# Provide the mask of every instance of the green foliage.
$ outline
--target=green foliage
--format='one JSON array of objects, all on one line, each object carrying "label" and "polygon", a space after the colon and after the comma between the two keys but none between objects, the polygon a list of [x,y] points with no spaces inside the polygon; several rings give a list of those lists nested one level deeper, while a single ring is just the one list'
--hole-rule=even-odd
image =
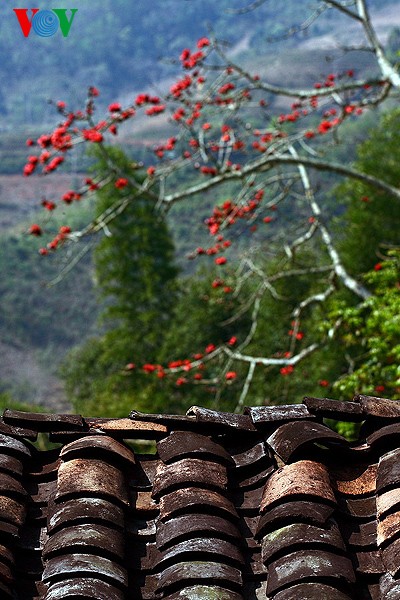
[{"label": "green foliage", "polygon": [[[177,270],[174,264],[174,248],[164,217],[156,210],[153,198],[142,196],[138,197],[132,185],[116,190],[115,183],[117,176],[98,192],[96,211],[99,216],[126,200],[127,205],[121,218],[113,220],[107,227],[107,232],[94,251],[95,276],[98,289],[106,304],[100,317],[105,330],[101,337],[90,339],[82,346],[71,353],[62,370],[66,383],[67,392],[77,410],[85,413],[122,415],[139,406],[144,410],[153,410],[154,402],[144,376],[128,377],[123,366],[133,361],[155,361],[163,341],[177,296],[176,278]],[[125,173],[131,173],[132,179],[140,180],[140,176],[123,152],[117,149],[107,149],[118,168]],[[97,168],[102,175],[107,171],[106,159],[99,154]]]},{"label": "green foliage", "polygon": [[[362,183],[353,181],[344,183],[336,189],[335,194],[339,204],[346,207],[345,214],[338,218],[338,228],[341,239],[339,246],[346,266],[350,272],[356,275],[368,271],[379,260],[383,247],[398,243],[400,226],[400,203],[389,198],[386,194]],[[382,116],[379,124],[369,131],[368,139],[358,146],[357,159],[354,166],[362,172],[379,177],[395,187],[398,183],[398,170],[400,139],[400,110],[397,109]]]},{"label": "green foliage", "polygon": [[[163,216],[156,210],[154,200],[146,197],[135,197],[133,190],[116,190],[112,181],[98,192],[97,212],[99,216],[128,194],[133,195],[121,219],[114,219],[108,227],[108,234],[104,236],[95,250],[94,259],[97,284],[102,295],[106,300],[107,306],[102,315],[102,320],[111,322],[113,330],[118,329],[121,336],[128,340],[131,350],[137,343],[141,343],[144,355],[148,356],[148,360],[152,360],[159,345],[175,300],[177,270],[174,264],[174,247]],[[133,167],[120,151],[114,149],[111,153],[122,172],[129,172]],[[106,168],[105,163],[99,160],[98,166],[101,174]]]},{"label": "green foliage", "polygon": [[45,412],[45,410],[42,406],[30,404],[16,400],[8,393],[0,393],[0,414],[7,408],[13,410],[18,410],[28,412]]},{"label": "green foliage", "polygon": [[335,387],[344,397],[348,397],[355,393],[382,395],[389,398],[400,399],[400,254],[398,250],[389,253],[388,259],[379,264],[379,268],[368,273],[364,278],[373,290],[373,294],[358,307],[342,307],[334,313],[332,317],[342,319],[341,334],[341,342],[346,350],[354,355],[354,370],[338,380]]}]

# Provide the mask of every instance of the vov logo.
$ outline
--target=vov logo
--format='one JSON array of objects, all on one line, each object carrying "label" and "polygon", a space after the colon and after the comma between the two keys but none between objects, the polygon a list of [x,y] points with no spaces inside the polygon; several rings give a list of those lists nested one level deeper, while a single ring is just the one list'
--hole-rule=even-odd
[{"label": "vov logo", "polygon": [[[60,27],[63,36],[67,37],[69,33],[76,13],[78,9],[70,9],[70,15],[68,19],[67,14],[67,9],[61,9],[41,10],[37,8],[13,8],[24,36],[29,37],[32,29],[39,37],[50,37],[54,35]],[[32,11],[29,19],[28,15],[28,10]]]}]

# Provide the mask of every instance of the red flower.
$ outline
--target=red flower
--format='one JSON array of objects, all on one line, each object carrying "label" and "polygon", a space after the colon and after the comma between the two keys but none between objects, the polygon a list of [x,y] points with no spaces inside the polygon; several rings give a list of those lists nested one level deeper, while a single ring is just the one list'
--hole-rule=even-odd
[{"label": "red flower", "polygon": [[86,178],[85,180],[85,184],[89,186],[89,190],[91,191],[95,191],[95,190],[99,189],[99,188],[98,184],[93,181],[94,180],[90,178]]},{"label": "red flower", "polygon": [[29,232],[31,235],[40,236],[42,235],[42,231],[41,227],[37,224],[32,224],[29,229]]},{"label": "red flower", "polygon": [[117,112],[121,111],[121,104],[117,102],[113,102],[115,103],[111,103],[108,107],[108,111],[111,112]]},{"label": "red flower", "polygon": [[144,364],[142,368],[146,373],[151,373],[155,371],[156,370],[156,366],[152,364]]},{"label": "red flower", "polygon": [[147,171],[147,175],[151,177],[152,176],[155,174],[155,167],[153,166],[149,166],[151,167],[148,167]]},{"label": "red flower", "polygon": [[187,379],[183,377],[181,377],[176,380],[176,384],[177,386],[181,386],[185,384],[186,382],[187,384]]},{"label": "red flower", "polygon": [[128,180],[125,178],[120,178],[114,183],[116,189],[122,189],[128,185]]},{"label": "red flower", "polygon": [[226,257],[219,257],[215,259],[215,264],[220,265],[226,264],[227,262],[227,261]]},{"label": "red flower", "polygon": [[376,385],[378,386],[374,386],[376,387],[374,388],[377,393],[381,393],[385,391],[385,386],[383,385]]},{"label": "red flower", "polygon": [[233,336],[229,339],[228,344],[228,345],[232,346],[236,344],[237,342],[237,337]]},{"label": "red flower", "polygon": [[383,263],[377,263],[376,265],[375,263],[374,269],[375,271],[379,271],[381,270],[383,265],[381,264]]},{"label": "red flower", "polygon": [[63,235],[71,233],[71,228],[68,226],[61,226],[59,230],[59,233]]},{"label": "red flower", "polygon": [[74,200],[78,200],[80,197],[81,196],[72,190],[68,190],[62,197],[62,199],[65,203],[70,204]]},{"label": "red flower", "polygon": [[145,110],[146,115],[151,116],[152,116],[156,115],[165,111],[166,105],[157,105],[149,108]]},{"label": "red flower", "polygon": [[56,208],[56,204],[54,202],[48,201],[44,199],[41,203],[43,207],[47,210],[51,211],[55,209]]},{"label": "red flower", "polygon": [[323,387],[328,387],[329,385],[329,381],[325,380],[320,380],[319,383],[320,386]]},{"label": "red flower", "polygon": [[41,154],[39,158],[39,162],[42,163],[46,163],[49,159],[51,155],[49,151],[45,150],[41,153]]},{"label": "red flower", "polygon": [[90,129],[88,130],[84,130],[83,129],[82,134],[85,140],[87,140],[93,143],[98,143],[102,141],[103,139],[103,135],[99,132],[94,129]]},{"label": "red flower", "polygon": [[287,365],[289,366],[283,367],[280,369],[280,373],[285,376],[290,374],[294,371],[294,367],[291,365]]},{"label": "red flower", "polygon": [[44,170],[46,172],[50,172],[55,170],[58,166],[64,162],[64,157],[60,156],[56,156],[51,160],[49,164],[47,164]]},{"label": "red flower", "polygon": [[318,128],[318,132],[321,134],[324,134],[328,132],[331,128],[332,126],[331,122],[327,121],[323,121],[319,124]]},{"label": "red flower", "polygon": [[24,166],[23,173],[24,176],[30,176],[34,171],[36,167],[36,165],[30,162],[31,163],[28,163]]},{"label": "red flower", "polygon": [[208,344],[205,349],[205,353],[208,354],[212,353],[216,348],[217,347],[213,344]]},{"label": "red flower", "polygon": [[48,250],[45,248],[40,248],[39,250],[39,254],[43,256],[46,255],[48,255]]},{"label": "red flower", "polygon": [[269,216],[267,216],[263,218],[263,222],[268,223],[272,222],[273,220],[273,218]]},{"label": "red flower", "polygon": [[47,247],[52,250],[55,250],[57,247],[60,241],[58,237],[55,237],[51,242],[47,244]]},{"label": "red flower", "polygon": [[90,86],[89,89],[89,95],[93,97],[95,97],[99,96],[100,92],[99,91],[96,87],[92,86]]},{"label": "red flower", "polygon": [[213,176],[217,174],[217,171],[215,167],[203,166],[200,169],[201,173],[208,175],[212,175]]},{"label": "red flower", "polygon": [[219,279],[214,279],[212,283],[212,288],[217,288],[222,286],[223,285],[223,281]]},{"label": "red flower", "polygon": [[233,371],[228,371],[225,375],[225,379],[229,381],[229,380],[233,380],[237,377],[237,373]]},{"label": "red flower", "polygon": [[51,143],[51,136],[47,135],[43,135],[39,137],[37,141],[37,144],[43,148],[48,147]]},{"label": "red flower", "polygon": [[201,37],[197,42],[197,48],[201,49],[202,48],[210,45],[210,42],[208,38],[206,37]]}]

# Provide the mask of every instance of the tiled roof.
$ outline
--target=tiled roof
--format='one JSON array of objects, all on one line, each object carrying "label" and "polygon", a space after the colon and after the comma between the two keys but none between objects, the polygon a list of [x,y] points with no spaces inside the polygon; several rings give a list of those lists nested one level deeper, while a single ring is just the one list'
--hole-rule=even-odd
[{"label": "tiled roof", "polygon": [[[240,415],[192,407],[185,416],[131,414],[127,419],[84,418],[74,415],[42,415],[6,410],[0,420],[0,599],[183,600],[359,600],[400,599],[400,403],[359,395],[352,402],[307,398],[300,405],[248,408]],[[327,418],[361,423],[359,439],[352,444],[324,424]],[[132,440],[156,440],[156,454],[141,454],[132,450]],[[60,445],[52,450],[40,450],[32,444],[40,431]]]}]

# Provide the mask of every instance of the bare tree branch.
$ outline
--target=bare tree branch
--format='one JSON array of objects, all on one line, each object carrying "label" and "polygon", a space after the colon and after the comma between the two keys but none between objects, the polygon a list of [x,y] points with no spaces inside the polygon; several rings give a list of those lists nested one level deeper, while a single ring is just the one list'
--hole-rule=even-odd
[{"label": "bare tree branch", "polygon": [[256,365],[257,363],[251,362],[249,366],[248,372],[238,402],[234,411],[236,413],[241,413],[252,381]]},{"label": "bare tree branch", "polygon": [[204,182],[192,186],[180,191],[165,196],[163,200],[165,204],[170,205],[184,198],[190,197],[213,188],[223,182],[233,180],[240,180],[252,173],[266,171],[277,165],[289,164],[294,165],[301,165],[318,170],[322,170],[331,172],[369,184],[378,189],[385,191],[398,200],[400,200],[400,190],[374,176],[363,173],[353,168],[337,163],[309,157],[297,156],[293,156],[282,154],[277,155],[269,155],[263,156],[250,162],[239,171],[229,171],[215,176]]},{"label": "bare tree branch", "polygon": [[231,348],[224,346],[223,350],[229,357],[247,363],[254,363],[255,365],[270,366],[286,366],[290,365],[294,366],[308,356],[317,350],[321,345],[314,343],[305,348],[297,354],[289,358],[282,358],[255,356],[245,355],[238,351],[233,351]]},{"label": "bare tree branch", "polygon": [[[341,261],[338,253],[334,246],[332,238],[326,226],[319,221],[319,227],[321,235],[330,257],[336,274],[348,289],[364,300],[368,298],[371,294],[368,290],[348,274]],[[302,180],[306,196],[316,218],[320,219],[321,215],[321,210],[314,196],[308,175],[306,170],[304,164],[299,164],[298,167]],[[296,151],[291,145],[288,150],[294,157],[298,156]]]},{"label": "bare tree branch", "polygon": [[400,76],[388,60],[386,56],[383,48],[377,36],[372,24],[365,0],[356,0],[357,10],[363,26],[365,34],[372,47],[374,50],[378,64],[382,73],[383,79],[388,80],[395,88],[400,88]]},{"label": "bare tree branch", "polygon": [[[324,0],[324,4],[328,5],[330,7],[335,8],[349,17],[355,20],[362,22],[362,17],[358,14],[348,9],[345,4],[342,3],[336,0]],[[356,4],[353,2],[351,2],[351,6],[352,5]]]}]

